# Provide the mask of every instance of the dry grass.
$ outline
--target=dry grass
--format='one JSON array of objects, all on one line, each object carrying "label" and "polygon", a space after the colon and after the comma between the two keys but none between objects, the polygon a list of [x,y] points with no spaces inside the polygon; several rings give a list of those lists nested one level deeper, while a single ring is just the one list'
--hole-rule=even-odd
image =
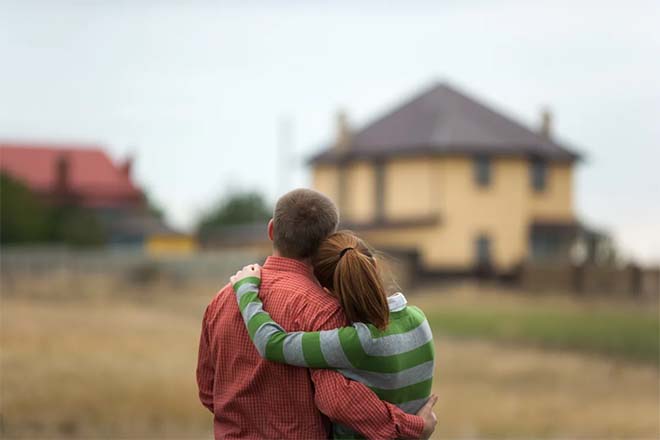
[{"label": "dry grass", "polygon": [[436,438],[512,438],[548,437],[553,438],[657,438],[659,434],[658,370],[653,367],[625,364],[603,358],[585,356],[572,353],[552,352],[480,342],[447,340],[440,339],[438,343],[439,363],[435,387],[440,396],[438,407],[439,426]]},{"label": "dry grass", "polygon": [[116,303],[54,304],[38,304],[12,299],[3,303],[2,365],[4,434],[10,437],[65,436],[96,437],[163,437],[205,436],[210,432],[210,418],[197,402],[194,376],[198,333],[197,316],[178,313],[176,309],[167,312],[145,304]]},{"label": "dry grass", "polygon": [[[194,372],[200,319],[205,305],[216,287],[212,286],[161,286],[137,289],[106,280],[64,279],[25,282],[3,287],[1,351],[2,433],[5,438],[77,437],[82,438],[211,438],[211,417],[197,401]],[[658,369],[652,365],[596,355],[542,349],[496,342],[450,339],[439,334],[436,391],[440,396],[437,438],[659,438],[658,413],[660,409]],[[459,288],[457,293],[442,297],[423,295],[413,299],[427,310],[452,304],[490,304],[499,307],[526,307],[527,299],[507,295],[494,302],[488,295],[466,295]],[[544,298],[548,306],[579,308],[584,305],[562,299]]]}]

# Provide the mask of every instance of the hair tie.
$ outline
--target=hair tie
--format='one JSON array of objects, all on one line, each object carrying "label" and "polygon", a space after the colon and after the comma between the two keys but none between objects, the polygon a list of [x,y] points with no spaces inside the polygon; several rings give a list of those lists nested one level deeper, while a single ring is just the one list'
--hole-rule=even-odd
[{"label": "hair tie", "polygon": [[351,247],[346,247],[348,248],[344,248],[340,253],[339,258],[341,259],[348,250],[352,250],[355,248]]}]

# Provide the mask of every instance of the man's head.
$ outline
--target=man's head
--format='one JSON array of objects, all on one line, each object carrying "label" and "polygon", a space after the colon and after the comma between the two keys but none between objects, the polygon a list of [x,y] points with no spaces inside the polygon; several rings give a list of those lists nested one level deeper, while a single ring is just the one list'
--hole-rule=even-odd
[{"label": "man's head", "polygon": [[280,256],[301,260],[311,257],[316,251],[322,240],[337,230],[339,219],[337,208],[331,200],[319,192],[308,189],[296,189],[280,197],[276,204],[273,218],[269,224],[268,232],[274,247]]}]

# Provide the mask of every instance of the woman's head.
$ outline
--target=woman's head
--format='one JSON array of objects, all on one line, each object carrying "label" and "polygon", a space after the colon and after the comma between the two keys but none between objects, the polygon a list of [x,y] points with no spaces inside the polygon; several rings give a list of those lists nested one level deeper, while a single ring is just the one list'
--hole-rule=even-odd
[{"label": "woman's head", "polygon": [[389,320],[389,310],[387,298],[376,264],[374,254],[362,240],[350,231],[339,231],[331,235],[322,242],[312,260],[315,274],[322,286],[328,289],[337,296],[347,317],[352,322],[368,322],[381,329],[385,328]]}]

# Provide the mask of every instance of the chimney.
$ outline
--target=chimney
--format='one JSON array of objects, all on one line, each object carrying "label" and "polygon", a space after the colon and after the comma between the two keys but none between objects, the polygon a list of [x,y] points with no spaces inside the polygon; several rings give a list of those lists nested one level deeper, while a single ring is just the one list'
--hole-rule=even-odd
[{"label": "chimney", "polygon": [[338,151],[345,151],[349,149],[351,140],[351,131],[349,126],[346,112],[342,110],[338,110],[336,117],[336,128],[337,132],[336,136],[335,147]]},{"label": "chimney", "polygon": [[552,129],[553,117],[552,113],[548,107],[544,107],[541,113],[541,117],[540,134],[547,138],[550,138],[552,134]]},{"label": "chimney", "polygon": [[130,178],[132,170],[133,163],[133,159],[134,160],[132,155],[129,155],[120,166],[121,171],[125,176]]},{"label": "chimney", "polygon": [[68,156],[64,153],[57,157],[55,174],[56,178],[55,186],[57,193],[64,193],[68,192],[70,176],[70,161]]}]

